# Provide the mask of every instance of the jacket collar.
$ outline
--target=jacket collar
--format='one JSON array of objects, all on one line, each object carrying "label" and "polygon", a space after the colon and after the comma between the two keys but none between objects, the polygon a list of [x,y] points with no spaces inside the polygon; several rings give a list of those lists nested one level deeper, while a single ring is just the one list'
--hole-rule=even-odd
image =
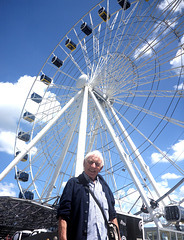
[{"label": "jacket collar", "polygon": [[[86,172],[84,172],[77,177],[77,178],[80,184],[83,184],[84,186],[88,186],[89,182],[90,182],[90,178],[84,173]],[[97,176],[98,179],[99,177],[99,181],[104,179],[102,177],[99,173]]]}]

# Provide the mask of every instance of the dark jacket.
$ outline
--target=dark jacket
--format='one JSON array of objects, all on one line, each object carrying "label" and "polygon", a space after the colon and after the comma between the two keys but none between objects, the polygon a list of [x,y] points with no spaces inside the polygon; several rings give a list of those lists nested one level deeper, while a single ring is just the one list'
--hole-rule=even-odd
[{"label": "dark jacket", "polygon": [[[68,239],[77,240],[87,240],[87,225],[88,221],[89,203],[89,196],[88,183],[86,179],[82,173],[78,178],[75,177],[69,180],[66,185],[61,196],[57,216],[60,216],[67,221],[67,234]],[[107,199],[109,210],[109,220],[113,220],[116,216],[116,212],[114,208],[115,202],[113,195],[109,187],[101,175],[98,175],[102,188],[105,193]]]}]

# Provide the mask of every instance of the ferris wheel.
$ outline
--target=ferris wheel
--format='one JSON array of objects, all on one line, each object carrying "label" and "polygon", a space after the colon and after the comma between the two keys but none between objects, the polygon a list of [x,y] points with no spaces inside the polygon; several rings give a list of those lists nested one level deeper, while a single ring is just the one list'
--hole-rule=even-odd
[{"label": "ferris wheel", "polygon": [[[124,211],[135,213],[144,205],[154,221],[159,225],[159,221],[154,213],[156,206],[150,205],[150,199],[152,203],[163,195],[159,190],[157,182],[160,176],[169,172],[183,176],[184,172],[182,168],[181,154],[173,158],[170,147],[182,140],[184,124],[182,109],[183,104],[184,50],[184,21],[181,6],[182,0],[173,0],[164,5],[162,1],[129,0],[107,1],[103,0],[87,13],[71,28],[54,49],[38,74],[25,102],[17,129],[17,136],[15,144],[15,158],[8,170],[15,166],[15,174],[20,190],[20,197],[36,200],[43,203],[61,194],[65,183],[71,177],[79,175],[83,170],[83,159],[85,154],[90,151],[96,149],[102,152],[104,159],[104,167],[101,173],[108,183],[114,194],[119,208]],[[152,161],[153,153],[157,157],[157,161]],[[163,199],[162,206],[166,204]]]}]

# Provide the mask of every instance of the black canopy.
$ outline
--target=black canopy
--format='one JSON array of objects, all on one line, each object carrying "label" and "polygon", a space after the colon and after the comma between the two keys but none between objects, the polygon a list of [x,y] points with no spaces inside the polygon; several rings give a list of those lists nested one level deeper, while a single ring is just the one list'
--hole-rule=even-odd
[{"label": "black canopy", "polygon": [[57,228],[56,209],[56,205],[41,204],[36,202],[37,201],[30,200],[11,197],[7,197],[1,196],[0,199],[0,240],[9,234],[11,237],[16,231],[23,230],[32,230],[40,228],[55,229]]}]

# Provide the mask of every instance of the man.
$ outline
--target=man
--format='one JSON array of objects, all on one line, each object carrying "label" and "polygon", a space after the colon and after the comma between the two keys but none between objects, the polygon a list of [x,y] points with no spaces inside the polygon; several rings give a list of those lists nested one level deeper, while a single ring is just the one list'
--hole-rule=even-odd
[{"label": "man", "polygon": [[80,175],[78,177],[72,178],[67,182],[60,200],[58,211],[58,228],[59,240],[107,240],[107,230],[104,218],[100,209],[93,198],[89,192],[89,188],[93,191],[101,206],[108,220],[114,222],[118,227],[118,224],[116,216],[116,212],[114,208],[115,202],[113,195],[108,185],[99,173],[102,169],[104,164],[103,157],[99,151],[95,150],[95,151],[88,153],[85,158],[83,164],[84,168],[84,172]]}]

